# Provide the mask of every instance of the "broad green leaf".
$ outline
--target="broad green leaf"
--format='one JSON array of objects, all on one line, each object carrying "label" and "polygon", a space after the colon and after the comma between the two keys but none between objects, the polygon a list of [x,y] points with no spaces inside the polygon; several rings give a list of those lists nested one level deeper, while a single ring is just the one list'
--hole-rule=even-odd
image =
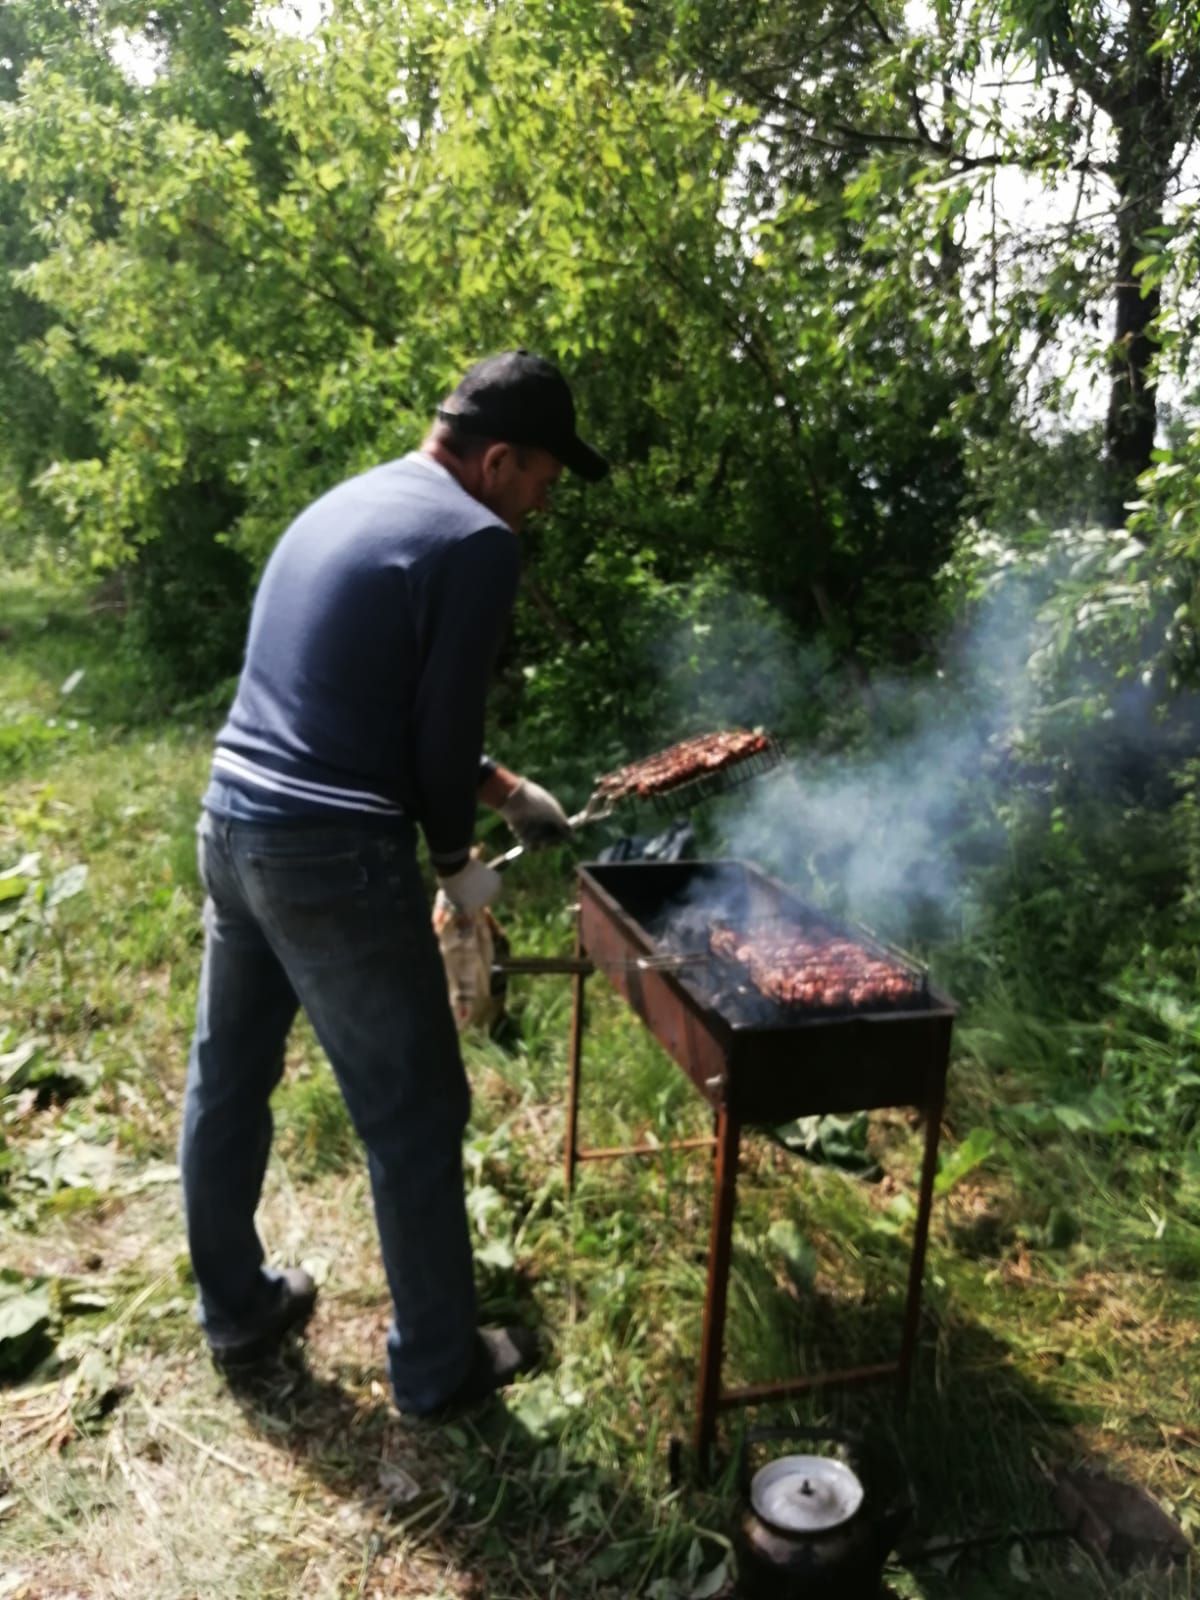
[{"label": "broad green leaf", "polygon": [[54,878],[49,887],[46,900],[47,907],[52,907],[79,894],[84,889],[88,874],[88,866],[83,863],[77,863],[68,868]]},{"label": "broad green leaf", "polygon": [[688,1600],[714,1600],[714,1597],[723,1593],[731,1577],[729,1558],[723,1557],[718,1563],[694,1583],[688,1591]]},{"label": "broad green leaf", "polygon": [[11,1377],[20,1375],[37,1348],[40,1337],[48,1329],[52,1312],[48,1289],[41,1287],[21,1291],[10,1285],[0,1283],[0,1374]]},{"label": "broad green leaf", "polygon": [[978,1125],[941,1161],[935,1182],[935,1192],[940,1195],[947,1193],[965,1176],[989,1158],[997,1148],[997,1139],[994,1130]]},{"label": "broad green leaf", "polygon": [[50,1191],[62,1188],[93,1188],[101,1192],[110,1187],[116,1173],[117,1155],[115,1147],[92,1144],[82,1140],[57,1145],[27,1146],[26,1173]]},{"label": "broad green leaf", "polygon": [[37,882],[39,877],[41,857],[40,852],[28,852],[15,865],[0,873],[0,902],[23,897],[27,890]]},{"label": "broad green leaf", "polygon": [[789,1219],[778,1219],[770,1225],[767,1236],[769,1243],[786,1261],[790,1275],[799,1286],[810,1287],[815,1279],[817,1260],[814,1249],[795,1223]]},{"label": "broad green leaf", "polygon": [[572,1414],[572,1410],[559,1393],[552,1378],[546,1375],[522,1385],[506,1399],[506,1406],[509,1413],[527,1432],[532,1440],[545,1440],[557,1437]]},{"label": "broad green leaf", "polygon": [[474,1254],[476,1260],[499,1270],[511,1270],[516,1260],[512,1248],[507,1242],[497,1239],[492,1239],[476,1247]]},{"label": "broad green leaf", "polygon": [[11,1093],[22,1087],[29,1078],[31,1069],[39,1054],[41,1041],[32,1037],[23,1041],[10,1051],[0,1054],[0,1094]]}]

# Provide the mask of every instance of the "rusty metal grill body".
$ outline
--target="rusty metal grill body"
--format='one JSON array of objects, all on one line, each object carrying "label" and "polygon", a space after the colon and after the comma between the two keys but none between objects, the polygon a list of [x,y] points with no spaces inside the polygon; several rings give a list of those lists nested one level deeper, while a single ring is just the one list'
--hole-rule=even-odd
[{"label": "rusty metal grill body", "polygon": [[[711,1146],[715,1160],[715,1185],[694,1441],[702,1464],[713,1442],[718,1409],[782,1397],[819,1384],[896,1377],[906,1386],[915,1350],[922,1278],[954,1009],[914,968],[912,996],[883,1008],[810,1011],[748,994],[736,968],[701,953],[676,968],[663,961],[675,948],[687,955],[705,925],[718,919],[744,928],[771,921],[838,934],[895,963],[898,957],[863,931],[843,926],[808,907],[790,891],[749,864],[727,860],[700,862],[591,864],[579,869],[579,922],[570,1061],[566,1169],[569,1192],[578,1162],[626,1154],[652,1154],[657,1147],[590,1151],[577,1143],[584,1016],[584,980],[590,966],[604,972],[714,1110],[713,1139],[680,1141],[680,1147]],[[720,1373],[739,1142],[744,1125],[775,1125],[803,1115],[852,1112],[894,1106],[914,1106],[925,1112],[926,1136],[900,1357],[891,1363],[734,1390],[721,1389]]]}]

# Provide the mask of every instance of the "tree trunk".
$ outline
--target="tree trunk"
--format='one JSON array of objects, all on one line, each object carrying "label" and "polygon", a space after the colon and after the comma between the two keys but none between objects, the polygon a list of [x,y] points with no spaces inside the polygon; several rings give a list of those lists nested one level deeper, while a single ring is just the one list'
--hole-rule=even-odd
[{"label": "tree trunk", "polygon": [[1112,118],[1118,147],[1114,178],[1118,193],[1115,322],[1110,362],[1111,385],[1105,437],[1105,515],[1109,526],[1120,527],[1126,520],[1126,503],[1136,497],[1137,477],[1149,468],[1156,438],[1157,400],[1152,367],[1160,345],[1156,326],[1162,298],[1157,286],[1144,290],[1133,269],[1154,244],[1155,232],[1163,223],[1171,160],[1178,128],[1166,56],[1155,46],[1161,43],[1153,0],[1127,0],[1122,57],[1109,93],[1100,102]]},{"label": "tree trunk", "polygon": [[1150,466],[1157,425],[1157,398],[1151,367],[1158,350],[1155,322],[1162,302],[1157,286],[1144,290],[1133,268],[1147,251],[1151,231],[1163,224],[1169,152],[1159,157],[1163,143],[1148,136],[1144,110],[1133,123],[1121,127],[1118,138],[1118,238],[1114,334],[1110,366],[1110,393],[1105,434],[1105,520],[1110,527],[1124,524],[1126,503],[1136,496],[1136,478]]}]

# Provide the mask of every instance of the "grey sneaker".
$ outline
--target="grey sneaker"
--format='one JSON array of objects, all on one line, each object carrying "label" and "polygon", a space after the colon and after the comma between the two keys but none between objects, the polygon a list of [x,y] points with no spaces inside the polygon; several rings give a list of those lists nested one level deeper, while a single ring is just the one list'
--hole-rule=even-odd
[{"label": "grey sneaker", "polygon": [[288,1333],[301,1331],[313,1313],[318,1288],[311,1276],[301,1268],[292,1267],[283,1270],[277,1303],[266,1323],[253,1333],[242,1338],[210,1340],[209,1345],[214,1363],[221,1368],[244,1368],[264,1361],[275,1355]]}]

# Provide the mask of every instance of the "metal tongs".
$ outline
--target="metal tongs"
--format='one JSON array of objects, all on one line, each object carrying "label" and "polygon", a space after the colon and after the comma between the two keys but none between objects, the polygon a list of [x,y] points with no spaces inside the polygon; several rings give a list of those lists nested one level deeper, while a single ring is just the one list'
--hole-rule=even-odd
[{"label": "metal tongs", "polygon": [[[573,832],[592,823],[605,820],[613,814],[614,803],[608,795],[598,791],[592,795],[583,809],[568,818],[568,824]],[[493,870],[501,870],[522,856],[528,847],[522,843],[518,843],[485,864]]]},{"label": "metal tongs", "polygon": [[[613,790],[611,781],[630,770],[625,769],[600,779],[585,807],[567,820],[572,831],[610,817],[616,808],[636,798],[644,800],[659,809],[677,811],[681,801],[686,805],[700,802],[714,797],[780,766],[784,759],[784,748],[778,739],[767,736],[765,745],[760,749],[746,752],[716,769],[696,773],[655,793],[640,795],[621,788]],[[525,853],[526,845],[518,843],[486,864],[499,871]]]}]

